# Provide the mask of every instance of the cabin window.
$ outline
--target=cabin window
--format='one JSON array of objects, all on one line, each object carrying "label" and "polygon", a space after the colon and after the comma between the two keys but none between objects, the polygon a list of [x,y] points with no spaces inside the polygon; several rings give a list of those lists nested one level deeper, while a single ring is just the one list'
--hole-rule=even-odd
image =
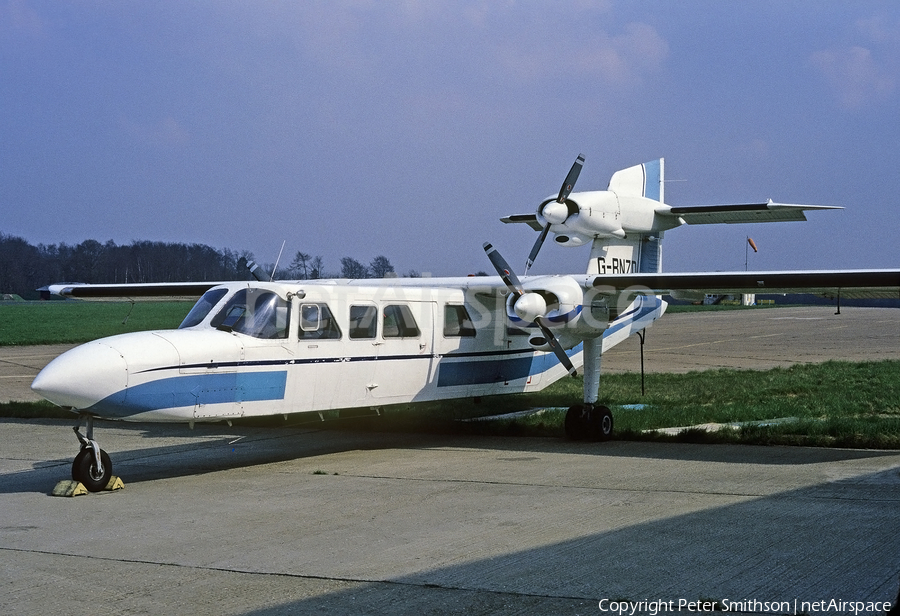
[{"label": "cabin window", "polygon": [[476,331],[474,327],[469,313],[464,305],[445,305],[444,310],[444,328],[443,332],[445,337],[476,337]]},{"label": "cabin window", "polygon": [[287,339],[289,320],[289,307],[286,301],[273,292],[256,288],[241,290],[234,294],[212,320],[211,324],[218,329],[225,331],[231,331],[262,339]]},{"label": "cabin window", "polygon": [[377,319],[377,307],[369,305],[350,305],[349,334],[350,339],[374,339],[376,335]]},{"label": "cabin window", "polygon": [[383,338],[416,338],[420,336],[420,331],[409,307],[405,305],[386,305],[383,310]]},{"label": "cabin window", "polygon": [[202,322],[219,301],[226,295],[228,289],[222,288],[208,290],[197,302],[179,326],[179,329],[187,328],[195,326]]},{"label": "cabin window", "polygon": [[300,320],[299,339],[304,340],[327,339],[341,339],[341,331],[330,310],[326,304],[305,304],[300,305]]}]

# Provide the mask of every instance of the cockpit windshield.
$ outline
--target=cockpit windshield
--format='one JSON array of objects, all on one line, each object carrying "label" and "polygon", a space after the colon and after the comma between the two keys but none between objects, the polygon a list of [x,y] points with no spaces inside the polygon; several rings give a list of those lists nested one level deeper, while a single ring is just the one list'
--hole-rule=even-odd
[{"label": "cockpit windshield", "polygon": [[283,339],[288,337],[289,313],[289,304],[274,292],[262,289],[249,288],[240,290],[231,297],[211,321],[212,326],[224,331],[231,331],[262,339]]},{"label": "cockpit windshield", "polygon": [[224,296],[228,290],[224,288],[216,288],[208,291],[200,298],[179,326],[179,329],[189,328],[197,325],[203,321],[212,309]]}]

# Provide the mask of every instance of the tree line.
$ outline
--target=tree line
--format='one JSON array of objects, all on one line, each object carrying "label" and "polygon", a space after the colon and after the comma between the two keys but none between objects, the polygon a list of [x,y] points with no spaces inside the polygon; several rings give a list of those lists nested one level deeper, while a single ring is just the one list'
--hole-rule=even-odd
[{"label": "tree line", "polygon": [[[134,241],[129,244],[118,245],[111,240],[103,243],[90,239],[74,245],[62,243],[32,245],[25,239],[0,232],[0,294],[17,294],[28,299],[37,297],[36,289],[50,284],[64,282],[109,283],[194,282],[252,279],[245,263],[254,259],[250,251],[219,250],[206,245],[148,241]],[[259,264],[268,275],[274,274],[275,279],[361,278],[378,278],[394,275],[394,268],[385,256],[377,256],[367,265],[351,257],[342,258],[340,272],[325,272],[323,258],[298,251],[292,262],[277,268],[274,264]],[[418,276],[412,270],[406,276]]]}]

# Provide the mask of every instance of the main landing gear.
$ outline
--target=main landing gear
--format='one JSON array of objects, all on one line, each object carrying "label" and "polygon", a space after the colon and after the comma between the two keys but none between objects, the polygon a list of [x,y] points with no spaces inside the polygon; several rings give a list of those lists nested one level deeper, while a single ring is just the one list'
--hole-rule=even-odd
[{"label": "main landing gear", "polygon": [[[93,436],[93,416],[85,414],[79,417],[79,423],[73,429],[81,445],[81,449],[74,459],[72,467],[72,479],[82,483],[89,492],[101,492],[108,484],[112,475],[112,464],[109,455],[100,448]],[[87,437],[83,436],[79,431],[82,423],[86,424]]]},{"label": "main landing gear", "polygon": [[605,406],[585,403],[572,406],[567,411],[564,424],[566,436],[571,440],[604,441],[611,439],[613,429],[613,418],[610,409]]},{"label": "main landing gear", "polygon": [[583,386],[584,402],[570,407],[566,413],[564,425],[566,437],[571,440],[594,441],[607,441],[612,437],[613,429],[613,419],[611,411],[608,407],[596,404],[598,398],[602,349],[602,337],[588,338],[583,341],[583,357],[584,379]]}]

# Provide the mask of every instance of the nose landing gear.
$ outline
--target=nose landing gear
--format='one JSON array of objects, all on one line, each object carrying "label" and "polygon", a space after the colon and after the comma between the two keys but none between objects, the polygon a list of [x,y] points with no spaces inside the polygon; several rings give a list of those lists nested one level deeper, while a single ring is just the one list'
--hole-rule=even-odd
[{"label": "nose landing gear", "polygon": [[[109,455],[100,448],[93,436],[93,416],[84,414],[79,416],[79,423],[73,429],[81,445],[81,449],[74,459],[72,467],[72,480],[81,482],[89,492],[101,492],[108,484],[112,475],[112,464]],[[83,436],[79,430],[83,422],[86,424],[87,437]]]}]

